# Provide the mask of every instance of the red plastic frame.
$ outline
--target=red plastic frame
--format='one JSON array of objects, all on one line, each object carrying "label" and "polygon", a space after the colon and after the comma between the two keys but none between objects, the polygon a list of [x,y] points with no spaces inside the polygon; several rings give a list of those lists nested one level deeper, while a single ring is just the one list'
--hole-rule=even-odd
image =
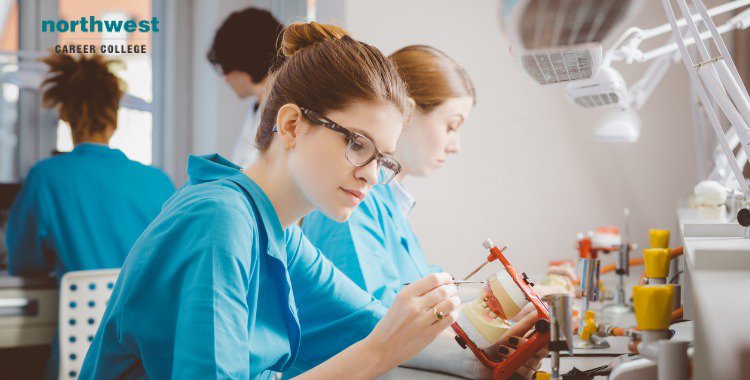
[{"label": "red plastic frame", "polygon": [[[468,337],[461,327],[456,322],[451,326],[455,332],[466,344],[482,364],[492,371],[494,380],[503,380],[507,379],[538,352],[542,348],[546,347],[550,339],[550,333],[548,328],[545,332],[535,331],[524,343],[502,361],[498,362],[492,360],[472,341]],[[516,284],[523,292],[527,298],[535,307],[538,314],[539,320],[545,320],[549,323],[549,314],[546,307],[527,282],[516,271],[496,245],[493,245],[490,249],[490,254],[500,261]]]}]

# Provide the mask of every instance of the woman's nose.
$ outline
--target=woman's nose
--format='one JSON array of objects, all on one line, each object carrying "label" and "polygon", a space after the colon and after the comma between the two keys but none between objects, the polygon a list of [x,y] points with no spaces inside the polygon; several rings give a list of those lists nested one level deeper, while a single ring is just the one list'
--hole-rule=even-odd
[{"label": "woman's nose", "polygon": [[377,159],[374,159],[365,165],[360,167],[356,167],[354,173],[356,178],[364,180],[367,183],[371,185],[375,185],[378,181],[379,168]]},{"label": "woman's nose", "polygon": [[446,148],[446,152],[450,154],[454,153],[458,153],[460,150],[460,139],[457,133],[449,140],[449,142]]}]

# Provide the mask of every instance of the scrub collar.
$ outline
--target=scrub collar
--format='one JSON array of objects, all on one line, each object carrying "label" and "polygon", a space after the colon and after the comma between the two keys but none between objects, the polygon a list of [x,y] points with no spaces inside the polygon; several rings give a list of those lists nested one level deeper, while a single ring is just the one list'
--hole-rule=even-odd
[{"label": "scrub collar", "polygon": [[120,156],[124,158],[128,158],[121,150],[108,147],[106,144],[104,144],[85,142],[87,143],[80,143],[75,146],[71,153],[82,154],[105,155],[109,155]]},{"label": "scrub collar", "polygon": [[399,210],[404,216],[404,217],[408,217],[416,205],[416,200],[407,190],[397,179],[394,179],[387,184],[391,190],[394,196],[397,206]]},{"label": "scrub collar", "polygon": [[198,183],[203,182],[226,179],[233,182],[242,188],[250,199],[257,207],[260,213],[270,240],[278,247],[285,247],[285,235],[277,213],[266,193],[252,179],[242,172],[240,167],[234,164],[228,160],[217,154],[198,156],[191,155],[188,160],[187,172],[191,180],[196,179]]}]

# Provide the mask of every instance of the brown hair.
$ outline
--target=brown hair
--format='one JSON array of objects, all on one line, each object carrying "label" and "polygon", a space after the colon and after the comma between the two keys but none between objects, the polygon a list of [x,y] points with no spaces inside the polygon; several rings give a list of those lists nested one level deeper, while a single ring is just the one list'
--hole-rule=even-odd
[{"label": "brown hair", "polygon": [[284,104],[290,103],[322,113],[344,109],[357,101],[392,104],[407,118],[409,107],[406,87],[399,76],[394,64],[375,47],[355,40],[349,36],[345,30],[337,26],[321,24],[297,22],[286,27],[282,32],[280,51],[283,62],[277,65],[270,77],[269,88],[263,103],[260,123],[256,137],[256,145],[260,151],[266,151],[270,145],[274,134],[272,130],[275,124],[278,111]]},{"label": "brown hair", "polygon": [[74,139],[104,131],[109,126],[116,125],[119,102],[124,92],[124,85],[120,79],[110,71],[109,66],[117,61],[110,61],[99,55],[86,56],[82,55],[77,59],[70,55],[54,53],[42,60],[49,66],[49,77],[42,83],[43,93],[42,101],[44,107],[56,107],[59,112],[59,117],[70,124],[71,129]]},{"label": "brown hair", "polygon": [[412,45],[403,48],[388,56],[396,65],[398,72],[405,82],[411,97],[423,112],[429,112],[450,98],[470,96],[476,104],[476,97],[474,85],[465,70],[446,54],[432,47],[424,45]]}]

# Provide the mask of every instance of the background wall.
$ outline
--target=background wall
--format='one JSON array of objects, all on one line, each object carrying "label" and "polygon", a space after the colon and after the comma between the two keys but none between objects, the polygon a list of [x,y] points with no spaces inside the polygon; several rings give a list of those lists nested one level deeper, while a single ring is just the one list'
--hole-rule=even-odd
[{"label": "background wall", "polygon": [[[477,86],[478,103],[461,134],[461,153],[450,158],[445,167],[428,178],[410,178],[405,182],[419,201],[411,220],[431,262],[440,264],[456,275],[464,275],[484,258],[481,243],[487,236],[510,246],[510,257],[525,271],[540,273],[549,260],[566,257],[573,258],[576,233],[604,225],[622,225],[622,208],[630,207],[633,241],[645,246],[648,228],[674,228],[677,201],[691,192],[697,178],[690,112],[688,77],[681,62],[672,67],[640,113],[643,129],[638,143],[624,145],[608,144],[593,140],[592,125],[604,112],[581,109],[565,100],[564,87],[541,87],[526,78],[510,57],[508,44],[496,19],[498,2],[494,0],[456,1],[440,0],[380,1],[332,0],[317,5],[318,21],[332,21],[345,26],[354,37],[368,42],[388,53],[409,44],[430,44],[446,52],[464,66]],[[249,102],[238,100],[204,59],[214,30],[231,11],[254,4],[271,8],[278,2],[267,0],[248,1],[224,0],[217,2],[194,1],[191,90],[194,98],[189,122],[193,124],[190,151],[194,153],[218,152],[229,155]],[[660,2],[648,1],[634,25],[652,27],[667,22]],[[647,66],[615,64],[630,86],[639,79]]]},{"label": "background wall", "polygon": [[[549,260],[565,257],[573,258],[576,233],[604,225],[621,225],[623,207],[631,210],[631,230],[636,243],[645,246],[648,228],[674,228],[676,218],[675,209],[678,199],[690,193],[696,182],[696,169],[689,104],[688,78],[682,62],[673,66],[641,112],[642,132],[638,143],[626,145],[607,144],[595,141],[592,134],[593,122],[603,113],[582,109],[565,100],[564,87],[542,87],[527,79],[511,58],[507,40],[501,32],[497,19],[497,1],[397,0],[367,1],[347,0],[345,4],[345,25],[354,36],[377,46],[387,53],[409,44],[428,44],[443,50],[465,67],[477,87],[478,103],[461,134],[461,153],[450,158],[444,168],[428,178],[408,178],[405,182],[419,202],[411,220],[430,262],[441,264],[454,274],[463,275],[484,259],[481,242],[488,237],[509,245],[510,258],[525,271],[541,272]],[[661,3],[649,1],[635,24],[650,28],[667,22]],[[634,66],[614,64],[630,85],[638,80],[646,65]]]}]

